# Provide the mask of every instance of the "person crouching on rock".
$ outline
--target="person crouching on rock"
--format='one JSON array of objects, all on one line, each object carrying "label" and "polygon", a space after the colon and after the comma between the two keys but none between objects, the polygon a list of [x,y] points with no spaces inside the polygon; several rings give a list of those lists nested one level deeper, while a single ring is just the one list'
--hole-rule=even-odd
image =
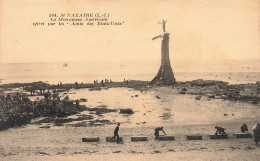
[{"label": "person crouching on rock", "polygon": [[156,141],[159,135],[159,131],[161,131],[165,134],[163,135],[166,135],[165,130],[164,132],[163,127],[159,127],[155,129],[155,134],[154,132],[155,138]]},{"label": "person crouching on rock", "polygon": [[259,123],[255,125],[254,126],[252,129],[252,130],[254,133],[254,140],[257,146],[258,144],[258,143],[260,140],[260,124]]},{"label": "person crouching on rock", "polygon": [[215,134],[215,135],[219,135],[218,134],[227,136],[226,132],[225,134],[225,129],[221,127],[217,126],[215,126],[215,130],[216,128],[217,130]]},{"label": "person crouching on rock", "polygon": [[241,132],[247,132],[248,130],[248,128],[246,124],[243,124],[241,127]]},{"label": "person crouching on rock", "polygon": [[111,141],[115,139],[116,136],[117,138],[117,143],[119,143],[119,135],[118,135],[120,123],[118,123],[114,131],[114,136],[109,140]]}]

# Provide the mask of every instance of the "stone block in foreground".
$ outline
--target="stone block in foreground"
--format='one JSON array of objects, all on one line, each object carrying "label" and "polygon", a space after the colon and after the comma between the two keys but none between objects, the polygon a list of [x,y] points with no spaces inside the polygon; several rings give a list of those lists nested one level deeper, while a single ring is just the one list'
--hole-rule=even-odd
[{"label": "stone block in foreground", "polygon": [[202,140],[202,135],[186,135],[187,140]]},{"label": "stone block in foreground", "polygon": [[162,141],[164,141],[175,140],[174,136],[158,136],[157,140]]},{"label": "stone block in foreground", "polygon": [[[117,142],[117,138],[111,140],[112,137],[106,137],[106,142]],[[122,142],[123,141],[122,137],[119,137],[119,141]]]},{"label": "stone block in foreground", "polygon": [[90,138],[82,138],[82,142],[99,142],[99,137],[92,137]]},{"label": "stone block in foreground", "polygon": [[136,137],[131,137],[131,141],[148,141],[148,138],[144,136],[134,136]]},{"label": "stone block in foreground", "polygon": [[252,138],[252,134],[250,133],[236,133],[232,135],[235,137],[238,138]]},{"label": "stone block in foreground", "polygon": [[228,137],[229,136],[223,135],[209,135],[210,139],[227,139]]}]

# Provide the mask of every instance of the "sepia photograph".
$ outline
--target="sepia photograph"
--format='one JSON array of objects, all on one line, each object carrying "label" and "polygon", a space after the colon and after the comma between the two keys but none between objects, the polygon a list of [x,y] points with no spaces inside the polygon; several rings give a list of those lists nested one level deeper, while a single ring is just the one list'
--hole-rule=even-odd
[{"label": "sepia photograph", "polygon": [[256,161],[260,159],[260,0],[114,0],[0,0],[0,161],[120,161],[170,161],[174,160],[183,161],[227,161]]}]

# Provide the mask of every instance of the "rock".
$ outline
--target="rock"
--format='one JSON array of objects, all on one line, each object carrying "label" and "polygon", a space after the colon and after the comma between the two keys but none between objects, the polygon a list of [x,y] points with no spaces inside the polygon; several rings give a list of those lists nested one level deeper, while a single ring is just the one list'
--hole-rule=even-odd
[{"label": "rock", "polygon": [[229,137],[225,135],[209,135],[210,137],[210,139],[227,139]]},{"label": "rock", "polygon": [[138,136],[134,137],[131,137],[131,141],[148,141],[148,138],[144,136]]},{"label": "rock", "polygon": [[[110,136],[106,137],[106,142],[117,142],[116,138],[111,140],[112,137],[108,137]],[[119,137],[119,142],[122,142],[123,140],[123,138],[121,137]]]},{"label": "rock", "polygon": [[81,98],[80,101],[83,102],[87,102],[87,99],[83,98]]},{"label": "rock", "polygon": [[96,138],[82,138],[82,142],[99,142],[99,137],[94,137]]},{"label": "rock", "polygon": [[81,123],[71,124],[67,124],[68,126],[77,127],[85,127],[89,126],[85,123],[87,122],[79,122]]},{"label": "rock", "polygon": [[54,125],[55,126],[62,126],[64,125],[60,122],[56,122],[55,120]]},{"label": "rock", "polygon": [[115,151],[112,153],[121,153],[121,151]]},{"label": "rock", "polygon": [[221,81],[207,80],[200,79],[196,80],[190,81],[190,83],[193,87],[194,85],[199,86],[208,86],[217,85],[223,87],[225,87],[229,84],[226,82]]},{"label": "rock", "polygon": [[39,128],[50,128],[50,126],[46,125],[48,126],[42,126]]},{"label": "rock", "polygon": [[191,85],[194,86],[194,85],[203,86],[204,84],[204,80],[202,79],[197,79],[199,80],[195,80],[191,81]]},{"label": "rock", "polygon": [[162,153],[159,151],[153,151],[153,153]]},{"label": "rock", "polygon": [[101,88],[100,87],[97,87],[93,88],[89,88],[89,91],[101,91]]},{"label": "rock", "polygon": [[211,95],[209,96],[207,97],[209,98],[215,98],[215,95]]},{"label": "rock", "polygon": [[188,135],[186,136],[187,140],[202,140],[202,135]]},{"label": "rock", "polygon": [[256,100],[254,100],[253,99],[252,104],[257,105],[258,103],[258,101]]},{"label": "rock", "polygon": [[161,99],[161,97],[157,95],[156,94],[155,98],[160,99]]},{"label": "rock", "polygon": [[68,90],[65,89],[57,89],[57,92],[64,92]]},{"label": "rock", "polygon": [[132,109],[128,108],[129,109],[120,109],[120,112],[118,113],[125,114],[133,114],[134,113]]},{"label": "rock", "polygon": [[178,93],[180,94],[186,94],[186,92],[182,91],[180,92]]},{"label": "rock", "polygon": [[184,87],[183,89],[182,87],[182,91],[186,91],[188,90]]},{"label": "rock", "polygon": [[97,115],[98,114],[102,114],[111,112],[115,112],[118,110],[114,109],[110,109],[106,108],[108,106],[104,105],[100,105],[102,106],[98,106],[94,108],[89,108],[88,111],[95,111]]},{"label": "rock", "polygon": [[162,141],[175,140],[174,136],[158,136],[157,140]]},{"label": "rock", "polygon": [[200,100],[201,98],[201,96],[196,96],[195,98],[196,100]]},{"label": "rock", "polygon": [[236,138],[252,138],[252,134],[248,133],[237,133],[233,134]]}]

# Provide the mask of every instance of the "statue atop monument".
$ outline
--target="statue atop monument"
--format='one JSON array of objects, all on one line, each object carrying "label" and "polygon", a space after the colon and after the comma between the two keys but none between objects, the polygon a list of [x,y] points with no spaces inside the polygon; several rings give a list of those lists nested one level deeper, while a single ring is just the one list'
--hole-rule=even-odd
[{"label": "statue atop monument", "polygon": [[167,20],[165,21],[166,20],[162,20],[162,22],[157,22],[160,24],[162,24],[163,30],[165,32],[166,32],[165,29]]}]

